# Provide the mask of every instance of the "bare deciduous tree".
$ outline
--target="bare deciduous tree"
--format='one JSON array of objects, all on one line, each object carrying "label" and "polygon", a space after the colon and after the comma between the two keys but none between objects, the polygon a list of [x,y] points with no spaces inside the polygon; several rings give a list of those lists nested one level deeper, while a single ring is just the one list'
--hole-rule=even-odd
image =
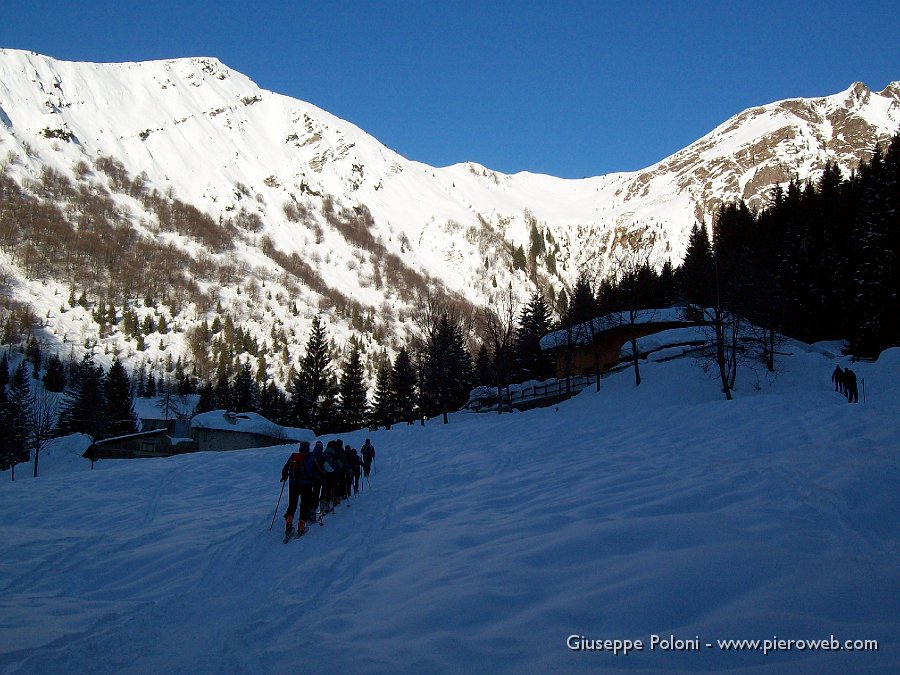
[{"label": "bare deciduous tree", "polygon": [[51,438],[55,435],[56,422],[59,403],[59,394],[47,390],[43,388],[38,388],[34,396],[30,413],[30,423],[32,431],[31,438],[31,443],[33,454],[33,477],[37,478],[40,454],[46,447]]},{"label": "bare deciduous tree", "polygon": [[516,327],[516,320],[519,310],[519,303],[510,286],[505,292],[497,294],[490,299],[488,306],[478,310],[476,320],[476,331],[479,336],[488,346],[492,355],[494,375],[498,393],[498,414],[502,413],[503,401],[503,389],[506,388],[507,400],[509,396],[509,383],[513,366],[513,351]]},{"label": "bare deciduous tree", "polygon": [[653,321],[653,311],[646,311],[646,306],[651,290],[643,273],[644,269],[648,271],[653,263],[651,255],[655,238],[651,233],[644,231],[636,233],[632,240],[617,249],[610,259],[611,271],[611,281],[617,290],[615,311],[609,314],[606,323],[610,326],[632,326],[630,342],[631,354],[636,386],[641,385],[641,378],[639,360],[640,355],[637,342],[636,331],[632,329],[638,322]]}]

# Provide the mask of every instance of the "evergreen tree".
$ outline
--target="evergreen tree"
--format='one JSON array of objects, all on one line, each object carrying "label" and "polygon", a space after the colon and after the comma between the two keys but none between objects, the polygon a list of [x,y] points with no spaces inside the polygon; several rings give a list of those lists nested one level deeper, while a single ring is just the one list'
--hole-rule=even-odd
[{"label": "evergreen tree", "polygon": [[537,221],[531,216],[530,221],[531,225],[529,239],[529,261],[533,269],[536,265],[536,260],[545,253],[545,244],[544,239],[537,227]]},{"label": "evergreen tree", "polygon": [[62,392],[66,385],[66,370],[64,365],[58,355],[53,354],[48,359],[43,381],[45,389],[52,392]]},{"label": "evergreen tree", "polygon": [[156,331],[156,325],[151,315],[147,313],[141,326],[142,334],[146,336]]},{"label": "evergreen tree", "polygon": [[597,317],[598,308],[596,298],[587,271],[582,271],[578,276],[562,320],[562,325],[568,327],[591,321]]},{"label": "evergreen tree", "polygon": [[705,307],[712,305],[714,294],[714,272],[712,248],[706,228],[696,223],[691,230],[685,256],[677,274],[681,295],[686,301]]},{"label": "evergreen tree", "polygon": [[339,386],[339,402],[341,423],[350,429],[357,429],[365,426],[368,414],[367,388],[364,380],[365,376],[358,346],[353,344],[350,354],[344,365]]},{"label": "evergreen tree", "polygon": [[157,384],[155,374],[151,371],[147,377],[147,381],[145,391],[145,396],[148,398],[155,398],[157,395]]},{"label": "evergreen tree", "polygon": [[129,377],[124,367],[117,358],[113,363],[105,378],[105,398],[107,403],[106,412],[109,422],[107,433],[110,436],[119,436],[136,432],[137,428],[137,417],[135,412]]},{"label": "evergreen tree", "polygon": [[215,390],[210,380],[205,380],[199,388],[199,398],[194,410],[194,415],[211,411],[216,409],[216,403]]},{"label": "evergreen tree", "polygon": [[38,379],[40,375],[41,364],[42,360],[42,350],[35,336],[32,334],[29,339],[26,348],[26,356],[28,360],[32,365],[32,375],[34,379]]},{"label": "evergreen tree", "polygon": [[553,329],[550,309],[542,293],[537,289],[531,296],[520,316],[515,345],[517,363],[521,380],[537,380],[542,381],[552,376],[554,372],[554,359],[540,347],[540,339],[550,333]]},{"label": "evergreen tree", "polygon": [[479,347],[478,351],[476,355],[474,370],[475,374],[475,384],[479,386],[495,386],[494,370],[489,350],[486,344],[482,343]]},{"label": "evergreen tree", "polygon": [[266,357],[264,353],[261,353],[258,358],[257,368],[255,378],[260,387],[265,388],[265,384],[268,378]]},{"label": "evergreen tree", "polygon": [[898,212],[895,198],[898,188],[897,162],[895,146],[900,143],[895,137],[888,157],[883,156],[881,147],[877,144],[870,163],[860,168],[861,203],[854,227],[854,235],[858,248],[858,266],[851,286],[857,300],[853,309],[855,330],[851,340],[851,347],[855,354],[874,357],[884,348],[896,342],[900,336],[900,306],[897,268],[900,251],[897,247]]},{"label": "evergreen tree", "polygon": [[14,480],[15,465],[29,460],[29,446],[32,435],[30,421],[33,402],[27,368],[25,359],[15,370],[11,379],[8,392],[4,392],[3,400],[0,400],[0,428],[4,429],[0,437],[0,470],[12,469],[10,478]]},{"label": "evergreen tree", "polygon": [[234,403],[233,398],[233,390],[231,382],[226,371],[219,371],[214,387],[214,394],[215,408],[223,410],[233,410]]},{"label": "evergreen tree", "polygon": [[527,270],[527,261],[524,248],[520,245],[513,250],[512,260],[513,270]]},{"label": "evergreen tree", "polygon": [[4,351],[2,358],[0,358],[0,394],[4,394],[6,386],[7,386],[10,380],[9,375],[9,363],[8,352]]},{"label": "evergreen tree", "polygon": [[296,426],[311,429],[318,435],[334,421],[336,397],[336,384],[326,334],[318,316],[313,319],[309,340],[306,346],[306,352],[294,377],[291,382],[291,402]]},{"label": "evergreen tree", "polygon": [[276,423],[285,425],[291,423],[289,406],[284,392],[276,385],[274,381],[269,381],[268,385],[262,389],[260,397],[260,413],[268,419]]},{"label": "evergreen tree", "polygon": [[231,394],[232,410],[236,412],[259,412],[260,406],[260,392],[252,374],[249,362],[244,362],[235,378]]},{"label": "evergreen tree", "polygon": [[416,417],[416,402],[417,396],[416,389],[417,375],[407,348],[402,347],[395,358],[391,373],[391,391],[396,413],[395,420],[404,421],[411,425]]},{"label": "evergreen tree", "polygon": [[473,377],[473,369],[471,357],[465,345],[461,327],[444,313],[429,338],[426,348],[420,387],[420,405],[428,415],[442,414],[444,423],[448,423],[448,413],[459,409],[466,401],[471,388]]},{"label": "evergreen tree", "polygon": [[388,362],[384,362],[379,368],[377,373],[370,420],[374,426],[383,426],[388,430],[396,419],[396,409],[392,390],[391,375],[391,368]]},{"label": "evergreen tree", "polygon": [[62,435],[79,432],[87,434],[95,440],[99,440],[105,437],[107,428],[105,389],[104,384],[104,372],[102,366],[95,365],[91,354],[87,352],[74,370],[64,394],[64,398],[57,425],[57,434]]}]

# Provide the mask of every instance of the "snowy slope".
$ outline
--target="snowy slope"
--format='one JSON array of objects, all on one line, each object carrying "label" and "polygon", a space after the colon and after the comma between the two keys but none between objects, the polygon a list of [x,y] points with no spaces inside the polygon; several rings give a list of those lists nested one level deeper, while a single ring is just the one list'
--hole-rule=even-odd
[{"label": "snowy slope", "polygon": [[[876,94],[858,82],[842,93],[819,99],[782,101],[741,113],[682,151],[643,171],[571,180],[527,173],[506,176],[470,162],[440,169],[404,159],[355,126],[308,103],[263,90],[245,76],[210,58],[119,64],[71,63],[17,50],[0,50],[0,149],[32,156],[27,168],[47,163],[67,173],[78,158],[91,160],[102,154],[119,158],[133,176],[145,171],[150,185],[173,189],[179,197],[217,218],[241,207],[260,215],[267,231],[283,249],[303,252],[304,233],[286,219],[281,207],[294,199],[319,204],[319,195],[330,195],[348,205],[365,204],[375,217],[374,230],[397,253],[401,234],[411,243],[410,259],[421,268],[439,273],[449,286],[478,301],[485,293],[472,279],[484,275],[481,252],[460,234],[484,220],[501,230],[504,240],[527,248],[529,231],[525,213],[527,209],[561,245],[562,280],[570,284],[580,264],[622,244],[616,229],[649,229],[657,239],[656,254],[680,261],[689,228],[699,219],[709,224],[719,201],[763,196],[775,182],[816,175],[826,160],[838,161],[848,171],[879,139],[895,133],[900,123],[900,86],[897,82]],[[45,129],[72,133],[70,143],[42,136]]]},{"label": "snowy slope", "polygon": [[[278,532],[268,530],[279,491],[279,471],[291,447],[131,461],[100,461],[94,471],[47,472],[43,478],[0,482],[0,533],[5,545],[0,570],[0,671],[7,673],[246,673],[599,672],[895,672],[900,664],[900,573],[896,564],[900,550],[900,418],[900,350],[888,350],[876,364],[852,364],[866,384],[866,402],[849,406],[828,382],[835,360],[830,350],[791,343],[777,378],[744,369],[733,403],[723,401],[714,381],[689,360],[645,365],[640,389],[627,371],[555,408],[505,415],[456,414],[449,425],[404,426],[371,434],[378,453],[370,487],[300,541],[282,545]],[[723,651],[715,645],[723,639],[825,639],[878,639],[880,651]],[[643,640],[644,649],[625,656],[567,649],[569,635],[596,639]],[[700,653],[650,650],[651,635],[700,640]],[[357,432],[344,438],[358,448],[365,436]]]}]

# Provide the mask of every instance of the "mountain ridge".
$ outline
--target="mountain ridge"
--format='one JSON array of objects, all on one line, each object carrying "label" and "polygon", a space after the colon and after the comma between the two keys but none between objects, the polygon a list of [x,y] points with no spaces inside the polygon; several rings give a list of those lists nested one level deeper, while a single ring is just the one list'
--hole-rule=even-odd
[{"label": "mountain ridge", "polygon": [[[738,113],[687,147],[642,170],[568,180],[526,171],[507,175],[469,161],[438,168],[404,158],[360,128],[306,102],[263,89],[246,76],[210,57],[105,64],[68,62],[18,50],[0,49],[0,167],[20,186],[32,185],[50,168],[77,184],[108,190],[124,221],[143,237],[165,241],[193,259],[238,268],[220,284],[193,273],[193,281],[227,308],[252,284],[274,289],[273,317],[291,326],[301,342],[313,314],[330,311],[341,344],[351,336],[350,310],[335,312],[334,301],[323,302],[322,284],[349,298],[396,339],[413,329],[410,315],[426,293],[441,290],[474,305],[487,304],[498,290],[511,286],[522,299],[536,284],[555,298],[571,287],[580,269],[610,272],[614,253],[637,242],[656,264],[681,261],[690,228],[698,220],[709,227],[720,203],[741,198],[758,207],[777,181],[814,179],[827,160],[837,162],[846,173],[870,156],[875,140],[886,139],[900,127],[900,81],[877,93],[858,82],[833,96],[778,101]],[[222,227],[222,250],[176,226],[167,229],[158,211],[147,206],[149,191],[191,206]],[[127,195],[93,166],[109,157],[120,163],[134,194]],[[530,254],[537,234],[539,251],[524,267],[515,263],[516,248]],[[20,297],[46,313],[58,310],[24,292]],[[184,318],[187,326],[210,314],[196,305]],[[296,265],[305,265],[321,281],[297,280]],[[278,297],[298,305],[298,318],[291,318]],[[54,277],[56,294],[75,282]],[[7,260],[12,275],[22,279],[21,264]],[[270,332],[270,323],[259,321],[259,336]],[[112,349],[128,351],[130,346],[120,341]]]}]

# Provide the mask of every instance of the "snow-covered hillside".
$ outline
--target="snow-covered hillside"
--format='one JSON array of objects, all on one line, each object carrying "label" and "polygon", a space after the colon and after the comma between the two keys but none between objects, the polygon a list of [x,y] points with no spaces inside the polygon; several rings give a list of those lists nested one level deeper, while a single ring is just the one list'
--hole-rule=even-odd
[{"label": "snow-covered hillside", "polygon": [[[40,205],[57,205],[75,234],[91,228],[100,213],[126,249],[99,258],[87,281],[71,269],[71,245],[51,234],[33,250],[62,247],[44,270],[27,247],[10,254],[22,205],[11,207],[0,243],[0,291],[31,307],[42,322],[40,339],[47,349],[79,356],[90,347],[105,361],[118,354],[132,370],[144,364],[162,374],[166,360],[191,359],[185,335],[221,307],[266,348],[268,376],[282,383],[308,335],[311,316],[324,313],[339,350],[356,334],[368,354],[369,376],[374,372],[374,354],[384,348],[391,356],[413,326],[409,315],[438,289],[478,306],[509,286],[523,300],[536,283],[552,298],[570,288],[580,268],[602,273],[611,254],[635,245],[650,245],[654,262],[680,262],[691,226],[698,220],[709,224],[720,202],[743,197],[758,204],[774,183],[815,176],[828,159],[848,170],[900,126],[900,85],[893,83],[878,94],[857,83],[833,97],[781,101],[740,113],[680,152],[643,171],[571,180],[527,173],[505,175],[469,162],[439,169],[405,159],[357,127],[310,104],[265,90],[212,57],[118,64],[65,62],[28,52],[0,48],[0,175]],[[135,306],[139,319],[165,317],[175,330],[148,337],[145,345],[99,325],[86,310],[63,302],[72,289],[88,290],[87,309],[107,300],[110,270],[129,262],[143,277],[117,287],[116,312]],[[152,307],[141,302],[161,278],[183,284]]]},{"label": "snow-covered hillside", "polygon": [[[43,477],[0,482],[0,532],[5,546],[0,569],[0,671],[7,673],[180,673],[667,672],[897,672],[900,646],[900,492],[900,350],[887,350],[876,363],[851,364],[865,386],[865,402],[851,406],[832,389],[833,349],[789,343],[777,378],[749,368],[740,372],[735,402],[724,402],[714,380],[689,359],[646,364],[639,389],[628,372],[606,378],[600,393],[588,390],[557,407],[505,415],[456,413],[448,425],[404,426],[371,434],[378,453],[370,487],[301,540],[282,545],[279,531],[268,529],[279,494],[279,473],[291,447],[178,456],[172,458],[73,464],[63,447],[47,453]],[[725,650],[719,640],[832,640],[846,641],[877,640],[879,651],[783,650]],[[569,649],[568,639],[640,641],[644,650],[623,654]],[[697,641],[698,650],[672,651],[651,647],[652,636]],[[344,437],[357,448],[365,438],[361,431]]]}]

